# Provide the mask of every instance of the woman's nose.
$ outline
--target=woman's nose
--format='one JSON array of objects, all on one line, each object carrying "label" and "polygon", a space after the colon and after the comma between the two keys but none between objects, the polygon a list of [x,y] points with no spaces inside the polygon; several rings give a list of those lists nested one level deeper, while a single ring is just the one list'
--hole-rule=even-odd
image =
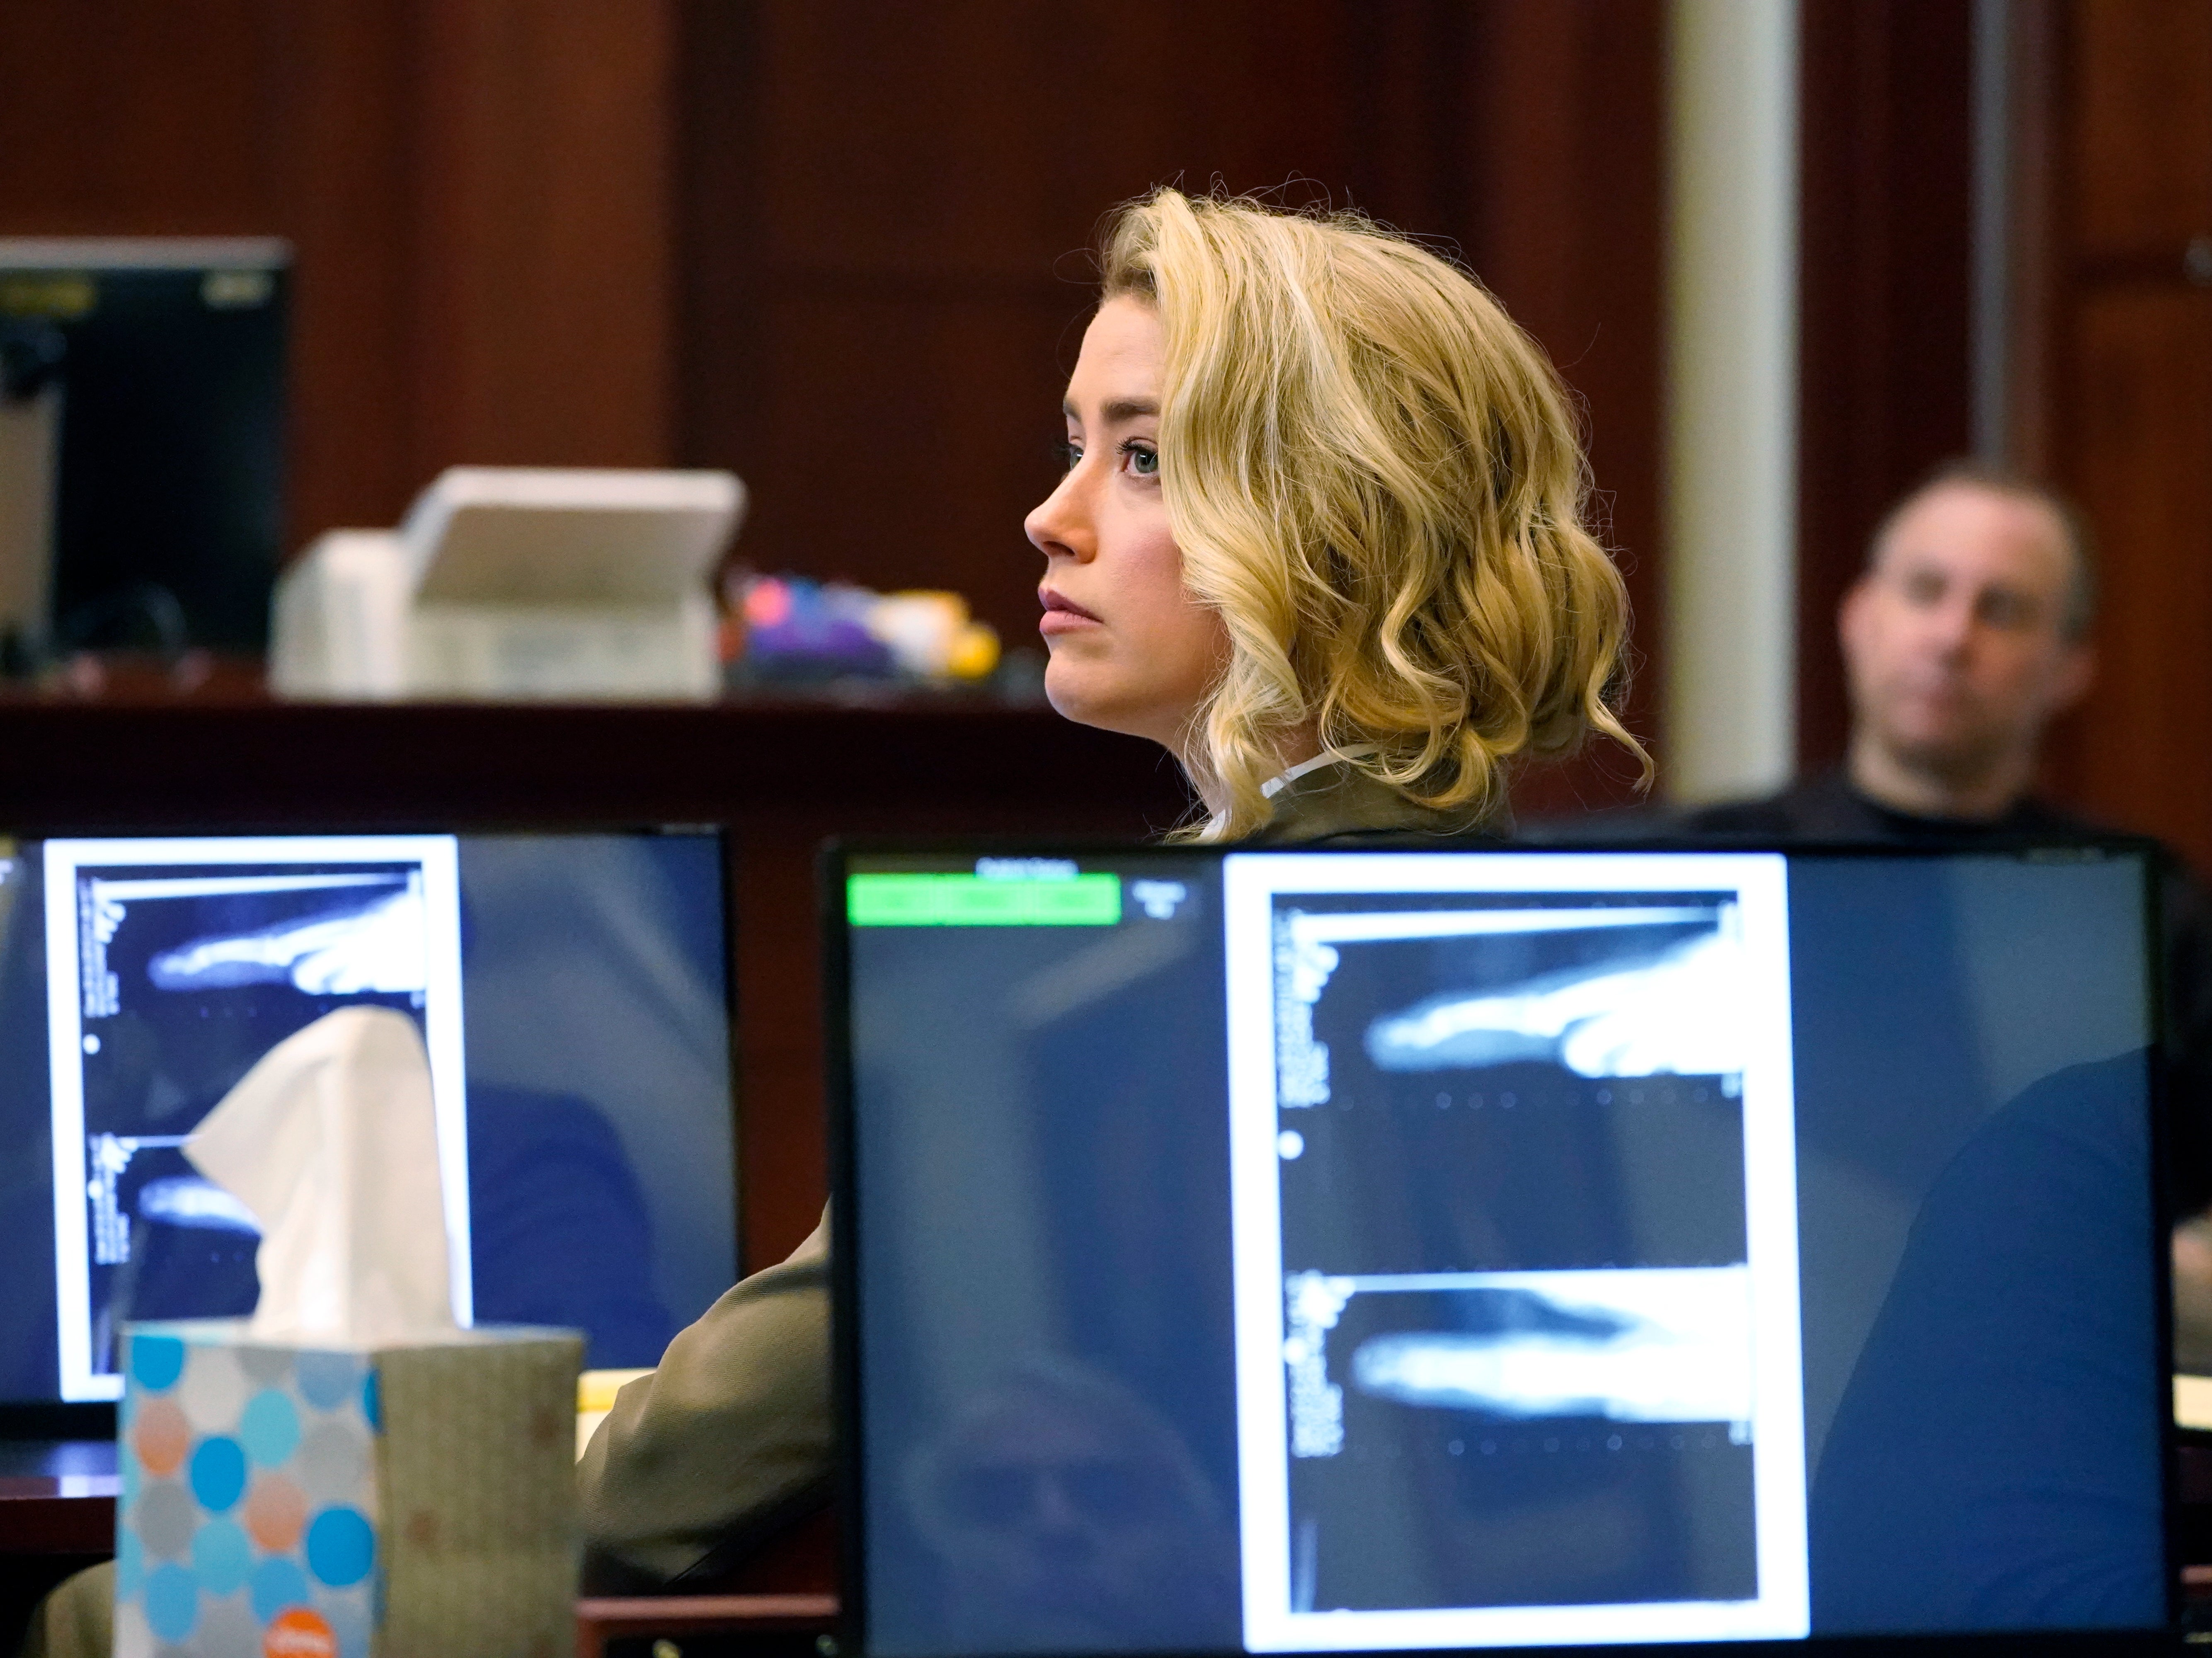
[{"label": "woman's nose", "polygon": [[1066,557],[1086,561],[1095,544],[1078,471],[1070,471],[1046,500],[1027,515],[1024,528],[1030,542],[1048,558]]}]

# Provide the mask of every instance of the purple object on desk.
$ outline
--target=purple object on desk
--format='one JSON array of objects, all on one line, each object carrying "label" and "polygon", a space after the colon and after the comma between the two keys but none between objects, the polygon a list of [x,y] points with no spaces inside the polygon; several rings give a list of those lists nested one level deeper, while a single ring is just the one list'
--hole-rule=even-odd
[{"label": "purple object on desk", "polygon": [[740,677],[760,683],[811,683],[844,677],[889,677],[896,671],[890,649],[867,630],[860,616],[870,597],[861,590],[836,584],[821,584],[797,576],[757,578],[747,586],[744,603],[746,632],[744,653],[737,665]]}]

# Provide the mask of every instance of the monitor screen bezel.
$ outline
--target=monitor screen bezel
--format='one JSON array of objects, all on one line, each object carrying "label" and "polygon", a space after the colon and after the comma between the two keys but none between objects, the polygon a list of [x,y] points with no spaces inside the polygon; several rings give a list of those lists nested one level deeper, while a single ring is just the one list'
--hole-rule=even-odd
[{"label": "monitor screen bezel", "polygon": [[[845,906],[846,875],[866,859],[1092,859],[1181,860],[1258,853],[1454,852],[1487,856],[1729,852],[1874,862],[1978,856],[2039,860],[2126,859],[2136,867],[2146,941],[2160,938],[2159,873],[2167,855],[2154,841],[2124,835],[2064,838],[1984,835],[1878,844],[1762,837],[1657,836],[1507,843],[1491,838],[1358,836],[1294,846],[1134,843],[1095,837],[872,836],[842,838],[825,844],[818,861],[823,979],[823,1029],[831,1202],[832,1394],[841,1463],[837,1472],[840,1604],[838,1651],[845,1658],[875,1658],[868,1633],[866,1472],[857,1448],[865,1442],[859,1271],[861,1230],[850,1014],[853,982]],[[1480,1649],[1486,1652],[1595,1655],[1638,1651],[1721,1655],[1875,1653],[1894,1655],[2149,1653],[2171,1649],[2181,1605],[2179,1445],[2171,1395],[2172,1341],[2169,1236],[2175,1218],[2167,1181],[2154,1178],[2148,1251],[2153,1261],[2158,1358],[2155,1365],[2167,1623],[2160,1630],[2077,1630],[1809,1636],[1801,1640]],[[2147,1064],[2146,1096],[2153,1171],[2166,1169],[2168,1096],[2164,1066]],[[2162,1052],[2166,1040],[2165,962],[2155,944],[2145,952],[2149,1056]],[[1066,1652],[1053,1658],[1127,1658],[1126,1654]],[[1207,1653],[1205,1658],[1243,1658],[1241,1646]]]},{"label": "monitor screen bezel", "polygon": [[[734,1266],[738,1278],[749,1270],[744,1250],[737,929],[737,845],[731,825],[716,822],[646,822],[610,815],[602,817],[413,817],[388,821],[360,815],[303,812],[277,819],[208,820],[147,816],[123,826],[106,821],[87,827],[68,822],[16,817],[0,826],[1,843],[13,846],[63,839],[227,839],[359,834],[453,835],[459,839],[503,836],[568,837],[700,835],[715,841],[728,1066]],[[70,1402],[57,1400],[0,1400],[0,1442],[112,1440],[116,1434],[117,1405],[106,1401]]]}]

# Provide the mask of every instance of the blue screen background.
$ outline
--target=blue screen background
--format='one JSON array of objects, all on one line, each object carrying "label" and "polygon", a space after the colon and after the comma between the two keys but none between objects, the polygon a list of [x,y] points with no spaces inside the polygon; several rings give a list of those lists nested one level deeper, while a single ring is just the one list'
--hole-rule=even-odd
[{"label": "blue screen background", "polygon": [[[477,1321],[538,1323],[582,1328],[592,1367],[651,1366],[673,1333],[731,1284],[735,1267],[734,1160],[720,841],[711,834],[461,836],[459,855],[473,1286]],[[0,1402],[45,1403],[58,1397],[42,897],[37,843],[19,847],[0,893]],[[185,1134],[270,1045],[317,1011],[287,984],[224,992],[222,1017],[198,1026],[167,1017],[160,992],[134,987],[148,1011],[143,1059],[117,1073],[124,1096],[106,1103],[131,1133]],[[232,1315],[251,1310],[258,1293],[251,1232],[168,1222],[143,1208],[135,1216],[133,1259],[115,1318]],[[161,1175],[191,1172],[174,1151],[135,1158],[134,1193]]]},{"label": "blue screen background", "polygon": [[[2166,1617],[2142,878],[2130,860],[1792,855],[1788,864],[1814,1632],[2156,1627]],[[1193,896],[1170,921],[1129,914],[1115,928],[856,928],[849,930],[870,1646],[887,1655],[1237,1649],[1239,1640],[1224,1050],[1218,864],[1164,855],[1125,872],[1182,881]],[[1403,1487],[1463,1502],[1508,1559],[1486,1579],[1510,1602],[1602,1600],[1650,1582],[1724,1582],[1729,1539],[1696,1536],[1694,1485],[1726,1460],[1689,1446],[1636,1489],[1565,1432],[1484,1482],[1414,1464],[1444,1432],[1392,1445]],[[1392,1572],[1449,1583],[1450,1561],[1407,1562],[1395,1542]],[[1400,1174],[1410,1191],[1453,1173],[1410,1157]],[[951,866],[881,859],[857,868]]]}]

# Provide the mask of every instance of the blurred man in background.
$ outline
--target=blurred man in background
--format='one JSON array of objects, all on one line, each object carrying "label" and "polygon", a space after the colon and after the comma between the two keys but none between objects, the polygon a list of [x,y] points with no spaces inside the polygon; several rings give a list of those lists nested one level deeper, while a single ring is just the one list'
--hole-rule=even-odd
[{"label": "blurred man in background", "polygon": [[2087,537],[2072,512],[2050,493],[1974,466],[1948,466],[1895,507],[1875,534],[1867,568],[1842,604],[1838,623],[1854,721],[1844,767],[1801,781],[1772,799],[1714,806],[1690,814],[1687,826],[1701,831],[1798,838],[1906,840],[1925,835],[2087,834],[2092,827],[2040,803],[2031,794],[2045,728],[2087,690],[2094,666],[2087,635],[2095,604],[2095,574]]},{"label": "blurred man in background", "polygon": [[[1900,842],[2010,838],[2071,839],[2096,834],[2097,826],[2053,808],[2033,795],[2042,738],[2050,723],[2086,692],[2095,667],[2088,636],[2097,597],[2094,551],[2076,513],[2049,490],[1972,464],[1946,466],[1894,507],[1873,536],[1867,568],[1842,602],[1838,627],[1853,720],[1846,761],[1769,798],[1694,809],[1669,827],[1720,838]],[[2161,875],[2172,1106],[2170,1155],[2177,1213],[2197,1214],[2212,1202],[2212,904],[2185,865],[2168,853]],[[2176,1346],[2185,1368],[2212,1371],[2212,1216],[2201,1216],[2175,1234]]]}]

